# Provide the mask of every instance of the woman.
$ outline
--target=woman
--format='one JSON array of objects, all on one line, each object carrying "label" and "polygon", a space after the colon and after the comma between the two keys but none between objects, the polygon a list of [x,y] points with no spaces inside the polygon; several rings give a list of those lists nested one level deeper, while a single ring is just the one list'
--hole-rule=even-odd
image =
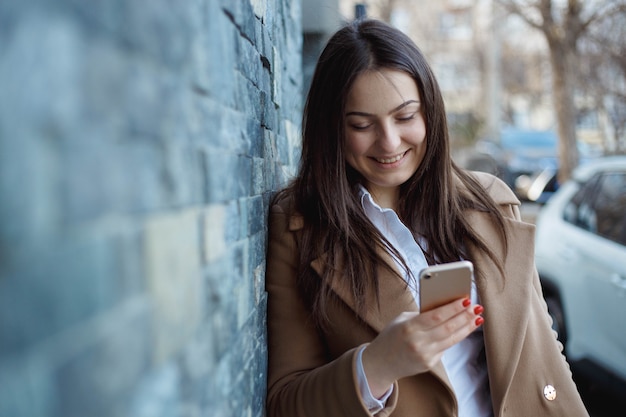
[{"label": "woman", "polygon": [[[424,57],[408,36],[377,20],[361,20],[345,26],[332,37],[320,57],[310,87],[303,118],[303,144],[300,171],[291,185],[276,196],[270,212],[267,268],[269,361],[267,406],[269,417],[425,416],[588,416],[552,328],[533,261],[533,226],[520,221],[519,202],[504,183],[487,174],[464,172],[451,161],[444,106],[438,85]],[[419,312],[419,284],[415,278],[423,267],[461,260],[473,261],[476,272],[471,294],[427,312]]]}]

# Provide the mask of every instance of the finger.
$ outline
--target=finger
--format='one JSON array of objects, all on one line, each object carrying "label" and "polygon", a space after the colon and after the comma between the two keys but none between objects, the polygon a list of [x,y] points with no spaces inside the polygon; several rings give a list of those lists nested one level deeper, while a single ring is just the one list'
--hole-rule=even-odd
[{"label": "finger", "polygon": [[453,317],[447,321],[432,329],[432,333],[433,341],[438,344],[440,349],[446,349],[458,343],[464,339],[484,323],[484,318],[480,315],[483,311],[482,306],[478,305],[470,308]]},{"label": "finger", "polygon": [[461,298],[444,305],[428,311],[421,313],[422,318],[421,319],[422,323],[430,327],[435,327],[466,310],[470,307],[471,303],[468,298]]}]

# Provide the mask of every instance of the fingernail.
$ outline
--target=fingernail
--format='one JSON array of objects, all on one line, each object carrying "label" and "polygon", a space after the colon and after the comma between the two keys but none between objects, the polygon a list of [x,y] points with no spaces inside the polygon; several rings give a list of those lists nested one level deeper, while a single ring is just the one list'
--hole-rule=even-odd
[{"label": "fingernail", "polygon": [[468,307],[471,303],[471,301],[467,298],[465,298],[462,303],[462,304],[464,307]]},{"label": "fingernail", "polygon": [[481,305],[477,305],[474,309],[474,313],[477,315],[482,313],[484,310],[484,309]]},{"label": "fingernail", "polygon": [[475,321],[475,324],[478,326],[482,325],[484,322],[484,318],[482,317],[477,317]]}]

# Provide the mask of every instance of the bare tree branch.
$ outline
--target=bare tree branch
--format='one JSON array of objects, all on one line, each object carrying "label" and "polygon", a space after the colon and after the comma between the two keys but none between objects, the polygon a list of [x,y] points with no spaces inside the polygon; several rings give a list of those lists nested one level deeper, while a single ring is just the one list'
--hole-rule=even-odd
[{"label": "bare tree branch", "polygon": [[523,11],[525,10],[534,9],[538,9],[540,0],[521,2],[502,0],[495,0],[497,4],[500,4],[504,10],[511,14],[515,15],[519,17],[532,27],[537,28],[535,29],[543,30],[543,22],[539,22],[529,15]]},{"label": "bare tree branch", "polygon": [[621,1],[617,3],[611,2],[606,8],[600,8],[594,11],[588,18],[583,20],[580,27],[580,33],[587,31],[590,26],[617,14],[622,14],[626,13],[626,2]]}]

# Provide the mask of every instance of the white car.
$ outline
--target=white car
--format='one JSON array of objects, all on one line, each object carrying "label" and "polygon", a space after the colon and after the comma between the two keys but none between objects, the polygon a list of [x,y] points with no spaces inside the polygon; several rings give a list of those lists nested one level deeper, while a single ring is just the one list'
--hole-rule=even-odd
[{"label": "white car", "polygon": [[562,185],[539,212],[537,220],[535,256],[537,267],[543,286],[546,302],[560,340],[564,344],[566,356],[571,363],[581,362],[596,365],[621,381],[626,381],[626,156],[600,157],[581,166],[574,172],[571,180]]}]

